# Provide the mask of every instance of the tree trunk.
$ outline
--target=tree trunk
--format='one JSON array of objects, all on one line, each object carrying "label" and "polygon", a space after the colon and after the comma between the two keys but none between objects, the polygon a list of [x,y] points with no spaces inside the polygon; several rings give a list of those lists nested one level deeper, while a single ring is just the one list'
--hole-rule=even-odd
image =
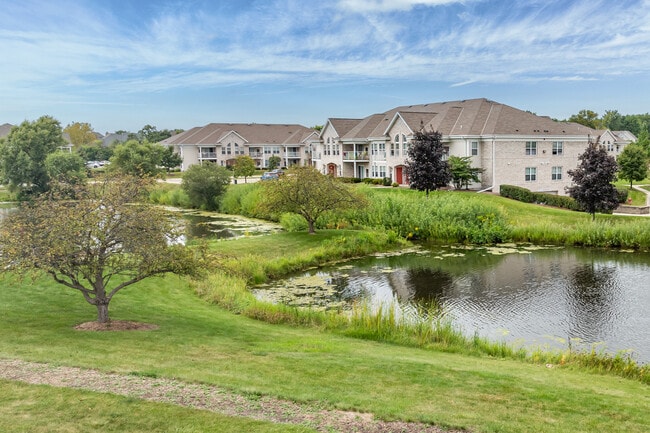
[{"label": "tree trunk", "polygon": [[107,302],[105,303],[98,303],[96,304],[97,310],[97,322],[102,323],[108,323],[109,321],[108,308],[108,304]]},{"label": "tree trunk", "polygon": [[315,234],[315,222],[311,220],[308,220],[309,232],[309,234]]}]

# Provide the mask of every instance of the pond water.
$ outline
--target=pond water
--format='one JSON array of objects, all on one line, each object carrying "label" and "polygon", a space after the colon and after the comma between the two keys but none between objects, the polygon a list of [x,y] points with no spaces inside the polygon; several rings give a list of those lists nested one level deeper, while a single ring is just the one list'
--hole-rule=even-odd
[{"label": "pond water", "polygon": [[246,236],[250,236],[261,235],[276,232],[282,229],[279,225],[265,221],[252,219],[235,215],[217,214],[219,213],[186,210],[171,208],[172,215],[177,215],[178,223],[184,227],[185,235],[187,239],[231,239]]},{"label": "pond water", "polygon": [[352,261],[333,267],[316,269],[253,290],[257,297],[273,302],[320,308],[350,308],[354,302],[364,301],[373,306],[396,303],[405,311],[414,311],[414,305],[437,303],[465,333],[471,336],[475,333],[496,341],[504,341],[532,348],[566,348],[570,343],[574,348],[603,350],[609,352],[630,351],[634,360],[643,363],[650,363],[650,253],[584,249],[524,247],[511,245],[493,248],[440,247],[417,250],[397,255],[380,255]]},{"label": "pond water", "polygon": [[[170,215],[177,219],[179,226],[183,226],[184,237],[181,241],[196,239],[232,239],[245,236],[252,236],[273,233],[282,229],[279,225],[265,221],[252,219],[234,215],[230,215],[168,207],[166,209],[170,211]],[[15,209],[15,204],[10,203],[6,204],[0,203],[0,219]]]}]

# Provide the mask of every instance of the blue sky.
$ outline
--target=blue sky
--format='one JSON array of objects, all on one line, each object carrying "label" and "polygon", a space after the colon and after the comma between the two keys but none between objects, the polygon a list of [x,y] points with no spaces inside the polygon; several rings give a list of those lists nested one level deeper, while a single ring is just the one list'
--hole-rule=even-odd
[{"label": "blue sky", "polygon": [[214,122],[300,123],[309,126],[323,124],[328,117],[363,117],[401,105],[484,97],[525,110],[562,119],[586,107],[601,114],[612,108],[626,114],[650,112],[650,0],[525,0],[521,1],[491,0],[187,0],[183,1],[147,0],[2,0],[0,12],[0,123],[15,124],[47,114],[55,117],[64,125],[74,121],[89,122],[98,133],[122,129],[136,131],[148,123],[161,129],[188,128]]}]

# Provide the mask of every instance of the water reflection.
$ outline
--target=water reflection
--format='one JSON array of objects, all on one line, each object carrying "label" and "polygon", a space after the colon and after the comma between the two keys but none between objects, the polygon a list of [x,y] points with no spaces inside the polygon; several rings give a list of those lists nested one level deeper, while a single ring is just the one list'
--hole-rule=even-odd
[{"label": "water reflection", "polygon": [[[512,248],[490,249],[435,248],[430,250],[396,256],[382,256],[353,261],[339,267],[322,269],[294,277],[303,280],[302,290],[318,294],[317,280],[335,282],[328,298],[336,300],[336,308],[343,308],[360,299],[365,299],[372,305],[397,301],[402,305],[427,304],[433,300],[439,303],[468,335],[478,333],[489,338],[539,347],[566,347],[569,341],[583,348],[590,348],[592,344],[601,344],[613,352],[632,349],[640,362],[650,362],[650,291],[645,288],[650,278],[650,256],[646,253],[633,253],[557,248],[540,249]],[[288,279],[270,287],[261,287],[253,291],[267,300],[292,304],[294,279]],[[327,300],[322,299],[310,303],[303,295],[299,305],[328,307]],[[282,302],[274,293],[282,293]]]}]

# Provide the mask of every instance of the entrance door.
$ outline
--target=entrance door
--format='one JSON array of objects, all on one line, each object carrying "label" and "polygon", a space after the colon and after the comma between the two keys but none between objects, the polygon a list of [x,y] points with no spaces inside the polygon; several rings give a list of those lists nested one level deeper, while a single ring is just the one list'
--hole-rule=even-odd
[{"label": "entrance door", "polygon": [[362,179],[365,177],[365,168],[362,166],[358,166],[357,169],[357,178]]},{"label": "entrance door", "polygon": [[328,175],[330,175],[334,177],[336,177],[336,164],[330,163],[327,167],[327,171]]},{"label": "entrance door", "polygon": [[395,168],[395,170],[396,182],[401,185],[402,183],[403,185],[403,166],[399,166]]}]

